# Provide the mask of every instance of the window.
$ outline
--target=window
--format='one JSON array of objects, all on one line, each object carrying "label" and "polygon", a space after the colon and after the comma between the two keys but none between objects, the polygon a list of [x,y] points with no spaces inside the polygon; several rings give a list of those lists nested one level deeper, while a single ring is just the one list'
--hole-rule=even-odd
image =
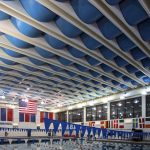
[{"label": "window", "polygon": [[115,102],[111,102],[110,105],[110,118],[112,119],[116,119],[131,118],[141,117],[141,109],[142,111],[141,104],[141,97],[136,97],[138,98],[133,98],[120,101]]},{"label": "window", "polygon": [[150,95],[147,95],[146,98],[146,117],[150,117]]},{"label": "window", "polygon": [[65,112],[60,112],[56,113],[56,114],[55,118],[56,116],[56,120],[63,121],[67,121],[67,111],[63,111]]},{"label": "window", "polygon": [[86,108],[86,121],[90,121],[103,120],[107,120],[107,104],[102,104],[100,105],[89,107]]},{"label": "window", "polygon": [[83,108],[79,109],[69,111],[69,122],[83,122]]}]

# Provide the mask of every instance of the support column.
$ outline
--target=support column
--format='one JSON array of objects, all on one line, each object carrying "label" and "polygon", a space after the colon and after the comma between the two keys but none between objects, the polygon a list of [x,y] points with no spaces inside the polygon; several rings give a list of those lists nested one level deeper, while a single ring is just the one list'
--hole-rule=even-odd
[{"label": "support column", "polygon": [[146,95],[142,95],[142,118],[145,118],[146,116]]},{"label": "support column", "polygon": [[107,102],[107,120],[110,120],[110,102]]},{"label": "support column", "polygon": [[83,110],[83,114],[84,118],[83,116],[83,122],[85,126],[86,120],[86,107],[84,107]]},{"label": "support column", "polygon": [[67,122],[69,122],[69,111],[67,109]]}]

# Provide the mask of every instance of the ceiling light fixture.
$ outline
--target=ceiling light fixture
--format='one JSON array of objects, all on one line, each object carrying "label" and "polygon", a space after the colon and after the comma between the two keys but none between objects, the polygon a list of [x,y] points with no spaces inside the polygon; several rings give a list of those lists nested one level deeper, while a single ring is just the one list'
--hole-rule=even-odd
[{"label": "ceiling light fixture", "polygon": [[142,95],[146,95],[147,93],[145,88],[142,92]]},{"label": "ceiling light fixture", "polygon": [[2,96],[0,96],[1,99],[5,99],[6,98],[3,94]]},{"label": "ceiling light fixture", "polygon": [[26,90],[29,91],[30,89],[28,86]]},{"label": "ceiling light fixture", "polygon": [[73,106],[69,106],[68,109],[69,110],[73,109]]},{"label": "ceiling light fixture", "polygon": [[122,100],[126,98],[127,94],[125,93],[124,93],[120,96],[120,100],[121,98]]},{"label": "ceiling light fixture", "polygon": [[42,106],[44,103],[44,101],[41,101]]}]

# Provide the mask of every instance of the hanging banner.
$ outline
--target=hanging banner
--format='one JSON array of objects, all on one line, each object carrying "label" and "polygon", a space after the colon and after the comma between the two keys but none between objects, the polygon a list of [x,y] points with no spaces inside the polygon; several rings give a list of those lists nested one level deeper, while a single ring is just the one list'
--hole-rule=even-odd
[{"label": "hanging banner", "polygon": [[44,122],[46,133],[49,131],[50,124],[54,121],[53,120],[46,118],[44,118]]},{"label": "hanging banner", "polygon": [[97,128],[98,132],[98,137],[100,137],[101,132],[101,128]]},{"label": "hanging banner", "polygon": [[81,125],[75,124],[74,124],[76,132],[76,137],[78,135],[81,127]]},{"label": "hanging banner", "polygon": [[58,130],[58,129],[60,122],[56,120],[53,120],[54,129],[53,130],[55,133],[56,135],[56,133]]},{"label": "hanging banner", "polygon": [[88,136],[90,136],[91,132],[92,127],[91,129],[91,127],[87,127]]},{"label": "hanging banner", "polygon": [[81,129],[81,137],[84,137],[86,130],[86,126],[82,126]]},{"label": "hanging banner", "polygon": [[69,135],[71,136],[73,131],[75,128],[74,124],[70,123],[68,123],[69,131]]},{"label": "hanging banner", "polygon": [[92,128],[93,130],[93,135],[95,138],[95,135],[97,130],[98,129],[94,127]]},{"label": "hanging banner", "polygon": [[108,138],[107,137],[107,129],[102,129],[102,134],[104,139]]},{"label": "hanging banner", "polygon": [[61,122],[62,130],[62,136],[63,136],[66,130],[67,126],[68,123],[66,122]]}]

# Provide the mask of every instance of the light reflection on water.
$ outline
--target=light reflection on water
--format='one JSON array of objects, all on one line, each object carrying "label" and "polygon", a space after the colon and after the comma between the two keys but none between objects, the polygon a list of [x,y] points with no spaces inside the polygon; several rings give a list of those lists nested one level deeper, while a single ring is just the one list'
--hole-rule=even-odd
[{"label": "light reflection on water", "polygon": [[44,143],[26,144],[20,144],[4,145],[0,145],[0,150],[150,150],[150,149],[149,145],[135,144],[117,143],[97,142],[89,143],[85,143],[81,145],[81,144],[76,142],[72,142],[66,141],[68,142],[59,143],[61,142],[55,142],[52,144],[48,143]]}]

